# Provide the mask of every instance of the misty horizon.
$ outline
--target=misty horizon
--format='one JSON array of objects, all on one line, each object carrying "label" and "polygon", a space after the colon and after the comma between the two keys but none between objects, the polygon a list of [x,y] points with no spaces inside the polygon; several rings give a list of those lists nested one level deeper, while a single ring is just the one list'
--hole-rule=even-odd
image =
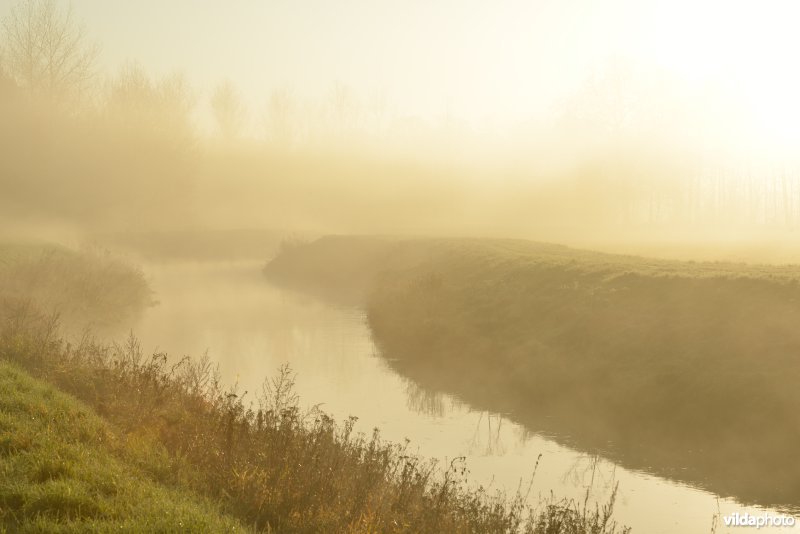
[{"label": "misty horizon", "polygon": [[800,8],[789,0],[750,3],[635,0],[369,2],[365,0],[105,2],[98,0],[0,0],[0,474],[0,530],[57,531],[377,533],[717,533],[740,525],[789,530],[800,516],[800,468],[797,464],[800,356],[800,74],[792,67],[800,36],[794,27]]}]

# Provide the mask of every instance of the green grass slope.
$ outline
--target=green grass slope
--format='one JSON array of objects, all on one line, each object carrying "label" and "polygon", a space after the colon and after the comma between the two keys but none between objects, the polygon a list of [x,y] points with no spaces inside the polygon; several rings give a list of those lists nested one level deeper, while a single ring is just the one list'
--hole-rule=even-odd
[{"label": "green grass slope", "polygon": [[16,532],[244,532],[244,528],[234,520],[221,514],[216,506],[189,493],[163,485],[135,463],[156,463],[163,452],[140,445],[136,449],[120,442],[111,428],[83,403],[33,378],[12,364],[0,360],[0,496],[0,531]]},{"label": "green grass slope", "polygon": [[720,493],[760,504],[794,506],[800,503],[800,467],[793,461],[800,438],[800,327],[800,267],[684,262],[606,254],[516,240],[442,239],[395,239],[332,237],[286,251],[265,268],[269,278],[312,290],[321,282],[337,289],[357,284],[376,340],[393,367],[430,387],[450,392],[477,406],[508,413],[522,423],[583,449],[601,452],[626,466],[688,481]]}]

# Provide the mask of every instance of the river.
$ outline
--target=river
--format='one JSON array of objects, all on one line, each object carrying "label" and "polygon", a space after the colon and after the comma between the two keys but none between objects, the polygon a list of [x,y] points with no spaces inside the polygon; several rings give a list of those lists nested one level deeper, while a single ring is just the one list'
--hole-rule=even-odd
[{"label": "river", "polygon": [[[624,468],[605,460],[563,446],[531,429],[525,429],[500,414],[477,411],[453,397],[423,389],[391,370],[378,353],[361,310],[339,307],[271,285],[261,276],[261,262],[218,263],[151,263],[144,267],[159,301],[133,328],[146,351],[164,350],[173,356],[200,356],[206,351],[219,368],[223,382],[248,392],[251,398],[260,393],[263,380],[287,362],[296,374],[296,390],[305,406],[318,404],[338,420],[357,415],[356,429],[369,434],[377,427],[385,439],[401,442],[408,437],[411,451],[446,462],[465,455],[472,482],[514,493],[522,482],[525,488],[534,474],[530,498],[535,503],[551,494],[583,501],[588,489],[591,500],[605,503],[618,483],[618,494],[613,518],[640,533],[663,534],[710,533],[714,517],[740,512],[761,515],[778,511],[742,505],[700,489]],[[730,528],[730,532],[747,532],[747,528]],[[724,523],[715,532],[728,532]],[[767,532],[779,532],[783,529],[771,528]]]}]

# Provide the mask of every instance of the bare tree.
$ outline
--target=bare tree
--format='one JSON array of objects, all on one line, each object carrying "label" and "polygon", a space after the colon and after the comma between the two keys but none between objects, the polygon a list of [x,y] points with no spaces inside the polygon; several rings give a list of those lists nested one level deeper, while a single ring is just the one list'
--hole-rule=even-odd
[{"label": "bare tree", "polygon": [[296,100],[292,93],[287,89],[276,89],[271,92],[267,105],[267,111],[265,119],[267,130],[267,135],[274,144],[283,148],[287,148],[291,146],[295,140],[297,132],[295,131],[296,121],[295,115],[297,110]]},{"label": "bare tree", "polygon": [[368,108],[370,113],[372,124],[373,133],[381,133],[385,126],[388,107],[388,98],[384,89],[377,89],[372,94],[370,99]]},{"label": "bare tree", "polygon": [[356,127],[358,122],[360,110],[360,105],[356,93],[347,85],[337,82],[331,90],[329,99],[333,114],[334,130],[338,135],[347,134],[351,134]]},{"label": "bare tree", "polygon": [[75,22],[71,8],[60,10],[55,0],[23,0],[14,7],[2,22],[4,55],[10,75],[20,86],[38,96],[43,96],[57,101],[78,96],[95,75],[95,65],[99,48],[87,42],[84,28]]},{"label": "bare tree", "polygon": [[227,140],[233,140],[240,134],[244,123],[245,115],[245,108],[234,85],[230,81],[225,81],[217,86],[212,95],[211,100],[211,105],[220,135]]},{"label": "bare tree", "polygon": [[15,96],[19,93],[19,89],[17,85],[11,77],[6,68],[4,58],[2,54],[2,50],[0,50],[0,108],[11,106]]},{"label": "bare tree", "polygon": [[157,133],[163,137],[171,139],[180,149],[192,142],[193,132],[191,116],[194,101],[191,89],[183,76],[175,74],[156,80],[151,79],[140,64],[128,62],[111,82],[108,88],[106,99],[106,110],[110,118],[124,125],[129,129],[147,132],[148,136]]}]

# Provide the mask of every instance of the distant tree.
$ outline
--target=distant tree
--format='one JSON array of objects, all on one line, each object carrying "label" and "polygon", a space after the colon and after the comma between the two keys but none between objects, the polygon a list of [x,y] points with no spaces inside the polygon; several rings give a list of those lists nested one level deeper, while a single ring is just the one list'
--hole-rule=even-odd
[{"label": "distant tree", "polygon": [[14,106],[14,102],[20,91],[17,85],[6,69],[4,59],[0,50],[0,112],[10,108]]},{"label": "distant tree", "polygon": [[23,0],[11,9],[9,14],[2,20],[2,40],[5,59],[9,73],[16,83],[36,96],[43,96],[58,102],[79,96],[95,75],[95,66],[98,53],[98,47],[88,43],[84,28],[73,20],[71,7],[61,11],[55,0]]},{"label": "distant tree", "polygon": [[275,144],[285,148],[290,146],[294,143],[296,134],[296,119],[297,105],[294,95],[287,89],[274,89],[270,95],[267,105],[266,122],[268,138]]},{"label": "distant tree", "polygon": [[329,100],[331,106],[334,132],[340,135],[345,134],[351,134],[356,127],[358,122],[360,110],[360,106],[357,95],[352,88],[347,85],[337,82],[332,88],[330,93]]},{"label": "distant tree", "polygon": [[132,119],[136,117],[141,120],[147,115],[153,115],[159,113],[160,102],[157,89],[141,65],[135,62],[129,62],[122,67],[117,75],[110,83],[107,98],[107,105],[109,113],[116,118]]},{"label": "distant tree", "polygon": [[245,108],[235,87],[231,82],[225,81],[218,85],[214,91],[211,98],[211,106],[219,133],[223,139],[230,140],[234,139],[240,135],[245,121]]},{"label": "distant tree", "polygon": [[385,126],[386,118],[388,107],[388,99],[385,90],[380,89],[374,91],[371,96],[368,107],[372,124],[373,133],[381,132]]},{"label": "distant tree", "polygon": [[184,146],[192,140],[191,112],[193,107],[192,93],[184,78],[177,73],[158,80],[152,80],[138,63],[129,63],[123,67],[119,74],[111,82],[107,93],[106,108],[109,116],[115,120],[126,125],[130,128],[143,130],[149,134],[157,133],[164,137],[169,138],[180,146]]},{"label": "distant tree", "polygon": [[619,135],[632,126],[633,121],[641,120],[641,110],[637,106],[640,101],[640,94],[644,88],[639,80],[635,79],[635,74],[628,64],[619,62],[611,62],[592,74],[575,94],[565,102],[564,117],[583,129],[588,128],[591,132],[604,137],[610,134]]},{"label": "distant tree", "polygon": [[6,64],[2,48],[0,48],[0,90],[9,88],[11,86],[16,85],[6,67]]}]

